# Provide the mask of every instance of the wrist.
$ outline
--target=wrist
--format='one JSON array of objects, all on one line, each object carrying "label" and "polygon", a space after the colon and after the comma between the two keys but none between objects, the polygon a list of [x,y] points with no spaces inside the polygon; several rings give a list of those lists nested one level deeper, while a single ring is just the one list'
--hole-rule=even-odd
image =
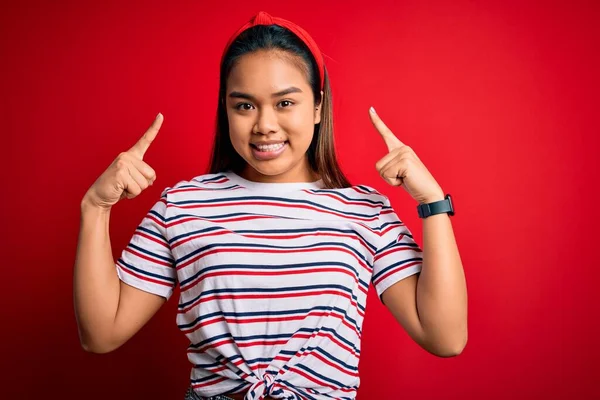
[{"label": "wrist", "polygon": [[454,214],[454,208],[451,196],[449,193],[441,198],[437,195],[425,198],[424,203],[419,204],[417,207],[417,211],[420,218],[427,218],[431,216],[443,213],[447,213],[448,215],[453,216]]},{"label": "wrist", "polygon": [[445,200],[445,194],[442,192],[441,192],[434,195],[428,196],[421,201],[420,204],[427,204],[439,201]]},{"label": "wrist", "polygon": [[80,209],[82,214],[89,213],[110,214],[111,207],[104,207],[99,205],[91,199],[86,195],[81,201],[80,205]]}]

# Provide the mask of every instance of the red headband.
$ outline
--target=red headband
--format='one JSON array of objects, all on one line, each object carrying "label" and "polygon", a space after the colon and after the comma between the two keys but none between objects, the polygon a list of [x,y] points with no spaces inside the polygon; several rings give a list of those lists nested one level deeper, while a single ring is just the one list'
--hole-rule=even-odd
[{"label": "red headband", "polygon": [[277,25],[286,28],[298,36],[309,48],[316,62],[319,69],[321,88],[322,91],[324,87],[324,61],[321,53],[316,43],[306,31],[294,23],[278,17],[273,17],[267,13],[261,11],[240,28],[229,40],[224,50],[221,62],[222,62],[226,53],[233,42],[242,32],[252,27],[259,25]]}]

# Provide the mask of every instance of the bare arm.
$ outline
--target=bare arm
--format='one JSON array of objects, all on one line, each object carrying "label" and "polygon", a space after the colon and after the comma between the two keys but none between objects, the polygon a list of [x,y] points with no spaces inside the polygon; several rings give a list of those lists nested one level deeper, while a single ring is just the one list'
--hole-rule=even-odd
[{"label": "bare arm", "polygon": [[85,197],[81,204],[81,223],[74,272],[74,304],[80,339],[83,348],[87,351],[98,353],[106,353],[118,348],[135,334],[158,310],[166,300],[162,297],[137,289],[122,282],[118,277],[113,259],[109,234],[109,226],[110,210],[101,209],[87,202]]},{"label": "bare arm", "polygon": [[446,357],[460,354],[466,345],[467,339],[467,291],[465,277],[449,216],[444,213],[423,219],[424,252],[422,273],[404,279],[389,287],[382,295],[383,302],[411,337],[426,350],[438,356]]}]

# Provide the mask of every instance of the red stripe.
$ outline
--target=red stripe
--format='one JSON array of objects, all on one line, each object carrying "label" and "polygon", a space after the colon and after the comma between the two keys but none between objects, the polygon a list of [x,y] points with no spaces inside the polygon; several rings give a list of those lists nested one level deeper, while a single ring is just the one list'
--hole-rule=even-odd
[{"label": "red stripe", "polygon": [[199,298],[191,304],[185,308],[177,310],[179,314],[184,314],[186,313],[201,303],[205,304],[210,301],[229,299],[237,300],[248,299],[265,299],[288,298],[313,296],[329,294],[342,297],[347,298],[356,309],[360,316],[364,318],[364,312],[358,308],[357,302],[353,299],[351,295],[346,292],[342,292],[335,290],[320,290],[318,291],[308,291],[288,293],[280,293],[270,294],[266,293],[256,294],[238,294],[234,293],[230,294],[217,294]]},{"label": "red stripe", "polygon": [[[312,335],[314,337],[327,337],[335,344],[344,349],[345,354],[351,354],[355,356],[358,361],[359,357],[357,351],[340,341],[331,333],[319,330],[315,330]],[[294,356],[298,355],[299,353],[298,351]],[[293,357],[289,357],[288,360],[292,358]],[[352,330],[356,333],[356,330]],[[357,334],[357,336],[361,336]]]},{"label": "red stripe", "polygon": [[181,245],[198,238],[203,238],[217,236],[226,235],[231,234],[231,231],[226,230],[223,230],[219,231],[215,231],[208,233],[199,234],[193,235],[181,240],[176,242],[172,244],[171,249],[174,249]]},{"label": "red stripe", "polygon": [[331,272],[339,272],[353,277],[358,288],[367,296],[368,289],[365,289],[359,282],[358,278],[353,274],[346,270],[338,268],[318,268],[316,269],[306,269],[295,271],[248,271],[230,270],[226,271],[209,273],[202,275],[183,288],[180,284],[180,288],[182,293],[194,287],[204,279],[207,279],[213,277],[226,275],[262,276],[301,275],[312,273]]},{"label": "red stripe", "polygon": [[422,261],[416,261],[403,265],[401,265],[397,267],[392,269],[383,275],[378,278],[374,281],[374,285],[378,285],[381,281],[385,279],[389,276],[397,272],[407,268],[418,264],[422,264]]},{"label": "red stripe", "polygon": [[149,219],[153,221],[160,226],[164,228],[168,227],[167,226],[163,221],[159,219],[153,214],[148,213],[145,218]]},{"label": "red stripe", "polygon": [[166,282],[150,278],[136,273],[130,270],[126,267],[122,265],[119,263],[116,264],[125,272],[142,280],[158,284],[169,287],[173,287],[173,284],[169,282]]},{"label": "red stripe", "polygon": [[212,348],[216,348],[226,344],[235,344],[235,343],[232,338],[227,338],[217,342],[208,344],[199,348],[195,349],[188,349],[187,353],[203,353],[208,349]]},{"label": "red stripe", "polygon": [[333,311],[318,311],[314,310],[305,315],[277,317],[245,318],[226,317],[220,316],[197,324],[193,327],[188,329],[181,329],[182,333],[187,334],[193,333],[199,329],[219,322],[225,322],[229,324],[267,323],[272,322],[278,322],[304,320],[308,317],[317,316],[327,316],[340,319],[342,323],[348,327],[360,338],[361,336],[354,326],[349,323],[345,320],[344,316],[337,314]]},{"label": "red stripe", "polygon": [[360,266],[369,273],[371,273],[371,268],[366,264],[351,251],[342,247],[321,247],[306,249],[263,249],[241,248],[220,248],[212,249],[206,252],[198,254],[184,263],[178,265],[175,269],[180,270],[194,263],[201,258],[214,254],[223,253],[259,253],[263,254],[268,253],[277,253],[281,254],[296,253],[313,253],[325,251],[340,251],[348,254],[354,257]]},{"label": "red stripe", "polygon": [[376,194],[380,194],[378,193],[371,193],[362,189],[359,188],[355,186],[353,186],[350,188],[357,192],[361,194],[365,194],[369,195]]},{"label": "red stripe", "polygon": [[173,267],[172,263],[170,263],[160,260],[158,260],[147,255],[143,253],[141,253],[128,246],[124,250],[124,252],[130,253],[138,257],[146,260],[158,265],[169,267]]},{"label": "red stripe", "polygon": [[358,200],[356,201],[348,201],[342,198],[329,193],[317,193],[313,192],[309,189],[304,189],[303,191],[312,195],[329,197],[339,201],[341,203],[349,205],[353,205],[364,206],[372,208],[378,208],[381,206],[379,205],[370,203]]},{"label": "red stripe", "polygon": [[140,230],[136,230],[135,234],[133,235],[142,237],[146,239],[154,242],[168,249],[169,249],[169,246],[167,242],[163,240],[160,240],[154,236],[150,235],[145,232]]},{"label": "red stripe", "polygon": [[[337,339],[332,333],[321,331],[315,331],[316,334],[310,335],[317,338],[326,337],[330,339],[336,345],[344,350],[344,354],[351,354],[355,357],[358,362],[359,356],[357,352],[353,349]],[[275,359],[280,360],[286,362],[297,355],[297,353],[292,356],[276,356]]]},{"label": "red stripe", "polygon": [[409,251],[422,252],[422,250],[414,247],[406,246],[408,247],[394,247],[376,255],[374,258],[374,262],[375,262],[384,257],[390,254],[392,254],[396,252],[405,251]]},{"label": "red stripe", "polygon": [[264,346],[283,345],[288,342],[288,339],[278,340],[268,339],[264,339],[260,341],[248,342],[240,342],[236,343],[237,348],[238,347],[243,347]]},{"label": "red stripe", "polygon": [[[193,188],[185,188],[169,190],[167,194],[174,194],[182,192],[188,192],[209,191],[214,191],[214,188],[207,188],[195,187]],[[223,183],[227,181],[226,179],[221,181],[205,182],[207,183]],[[236,187],[232,188],[228,188],[228,190],[235,190],[244,189],[241,187]]]},{"label": "red stripe", "polygon": [[[234,217],[226,218],[205,218],[198,216],[190,216],[180,219],[164,225],[167,229],[187,222],[194,221],[209,221],[214,224],[219,223],[235,222],[246,221],[258,220],[263,219],[280,219],[280,217],[276,216],[247,215],[249,216]],[[380,236],[382,236],[380,232],[366,225],[359,221],[352,220],[347,218],[350,222],[354,222],[365,228],[367,230]]]},{"label": "red stripe", "polygon": [[206,184],[208,185],[212,184],[225,183],[230,182],[229,178],[228,178],[225,176],[224,176],[217,180],[206,180],[202,181],[194,179],[192,180],[194,181],[202,184]]},{"label": "red stripe", "polygon": [[398,227],[405,226],[404,223],[400,222],[394,222],[385,227],[379,234],[381,236],[385,235],[386,233],[393,229],[397,229]]},{"label": "red stripe", "polygon": [[[210,219],[210,221],[214,223],[227,222],[234,222],[250,220],[265,219],[278,219],[277,217],[265,216],[245,216],[243,217],[214,219]],[[209,221],[209,218],[204,218],[196,216],[192,217],[187,217],[183,219],[179,219],[167,225],[168,228],[179,225],[186,222],[193,221]]]},{"label": "red stripe", "polygon": [[381,209],[380,214],[383,215],[394,214],[395,212],[393,208],[391,208]]},{"label": "red stripe", "polygon": [[[244,237],[250,238],[280,240],[297,239],[297,238],[321,236],[326,237],[340,237],[358,241],[372,256],[375,252],[369,247],[369,243],[360,236],[356,235],[337,233],[316,232],[314,232],[280,235],[282,234],[244,234]],[[193,235],[185,238],[172,244],[170,249],[173,249],[191,240],[202,238],[231,234],[231,231],[227,230],[223,230],[219,231]]]},{"label": "red stripe", "polygon": [[337,387],[325,382],[323,382],[306,373],[306,372],[293,366],[289,368],[289,370],[298,374],[313,382],[318,384],[319,386],[324,387],[330,388],[334,390],[337,390],[345,392],[354,392],[356,389],[345,388]]},{"label": "red stripe", "polygon": [[[287,342],[297,338],[306,339],[313,337],[315,338],[326,337],[330,339],[333,343],[344,350],[344,354],[352,354],[358,362],[359,358],[359,354],[355,350],[339,340],[329,332],[317,330],[313,334],[299,333],[293,334]],[[187,353],[203,353],[210,348],[215,349],[223,345],[232,344],[239,346],[239,344],[234,342],[232,338],[227,338],[214,343],[210,343],[201,347],[196,349],[192,348],[187,350]],[[273,359],[276,360],[289,361],[293,356],[277,356]],[[243,364],[245,360],[241,359],[233,364],[237,365]],[[242,346],[245,347],[252,347],[250,346]]]},{"label": "red stripe", "polygon": [[199,388],[209,386],[211,386],[229,379],[230,378],[225,377],[221,377],[215,380],[212,380],[208,382],[196,383],[192,384],[192,387],[195,388]]},{"label": "red stripe", "polygon": [[229,182],[229,179],[225,176],[217,180],[213,180],[197,181],[200,183],[205,184],[209,184],[224,183]]},{"label": "red stripe", "polygon": [[311,210],[317,212],[329,215],[333,215],[343,217],[352,221],[374,221],[378,219],[378,216],[370,217],[358,217],[354,216],[350,217],[347,215],[340,212],[334,212],[307,205],[299,204],[290,204],[271,201],[244,201],[228,202],[224,201],[219,203],[201,204],[194,204],[182,206],[170,203],[166,206],[171,207],[185,209],[205,208],[220,207],[243,207],[251,205],[290,208]]},{"label": "red stripe", "polygon": [[354,377],[359,377],[359,373],[356,371],[349,371],[343,368],[339,365],[322,356],[321,354],[315,351],[305,351],[300,354],[303,355],[308,355],[317,358],[323,362],[324,363],[334,368],[347,375]]}]

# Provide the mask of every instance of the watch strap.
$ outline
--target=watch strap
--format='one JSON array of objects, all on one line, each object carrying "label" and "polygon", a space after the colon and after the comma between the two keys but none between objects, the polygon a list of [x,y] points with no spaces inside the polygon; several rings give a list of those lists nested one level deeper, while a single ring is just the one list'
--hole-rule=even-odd
[{"label": "watch strap", "polygon": [[442,213],[446,213],[451,216],[455,215],[451,197],[448,193],[443,200],[437,201],[432,203],[420,204],[417,207],[418,214],[420,218],[426,218],[430,216]]}]

